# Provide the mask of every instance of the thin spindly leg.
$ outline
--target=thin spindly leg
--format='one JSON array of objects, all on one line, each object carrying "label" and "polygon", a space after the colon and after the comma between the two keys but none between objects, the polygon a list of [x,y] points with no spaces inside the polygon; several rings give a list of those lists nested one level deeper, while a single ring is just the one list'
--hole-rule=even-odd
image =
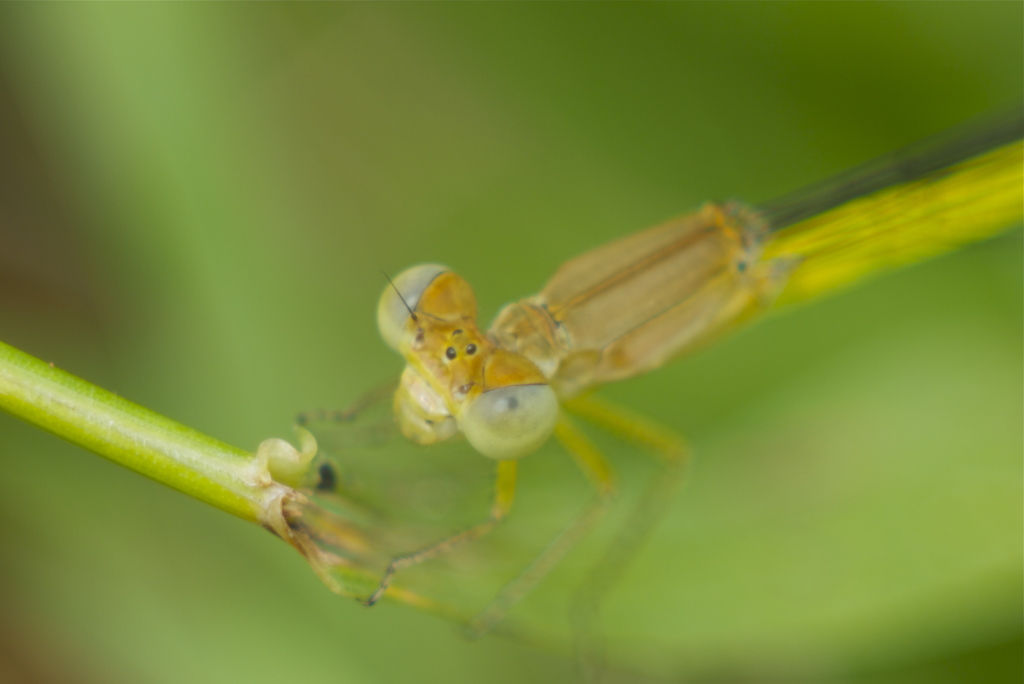
[{"label": "thin spindly leg", "polygon": [[572,616],[580,663],[585,671],[595,677],[603,650],[593,631],[598,624],[598,611],[602,599],[616,584],[628,564],[636,555],[666,511],[668,505],[684,481],[690,458],[689,448],[685,440],[668,429],[640,415],[594,396],[577,397],[566,404],[567,410],[603,428],[624,440],[639,445],[654,453],[664,467],[651,481],[635,509],[587,580],[580,588],[573,602]]},{"label": "thin spindly leg", "polygon": [[516,483],[516,473],[517,461],[500,461],[497,465],[497,474],[495,484],[495,496],[489,516],[487,520],[463,532],[416,552],[393,559],[386,569],[378,587],[363,603],[368,606],[376,603],[386,591],[394,574],[398,571],[418,564],[443,554],[463,544],[479,538],[490,532],[494,527],[506,517],[513,502]]},{"label": "thin spindly leg", "polygon": [[316,423],[336,423],[343,424],[352,422],[358,418],[369,408],[386,401],[390,406],[390,400],[394,395],[398,383],[393,381],[382,384],[359,397],[351,406],[341,410],[329,410],[323,409],[304,411],[296,416],[296,425],[305,426]]},{"label": "thin spindly leg", "polygon": [[496,598],[468,625],[468,636],[477,637],[488,631],[504,617],[508,610],[533,589],[593,527],[605,512],[615,493],[615,476],[608,461],[590,441],[566,416],[561,415],[554,434],[574,458],[596,490],[596,494],[592,502],[579,513],[569,524],[534,560],[530,565],[511,582],[503,588]]}]

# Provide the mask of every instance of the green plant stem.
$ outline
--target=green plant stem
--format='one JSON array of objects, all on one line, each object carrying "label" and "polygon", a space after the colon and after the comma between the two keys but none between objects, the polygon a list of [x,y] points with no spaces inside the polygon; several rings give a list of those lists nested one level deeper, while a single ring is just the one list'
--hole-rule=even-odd
[{"label": "green plant stem", "polygon": [[108,459],[239,517],[267,526],[279,533],[287,531],[281,514],[281,502],[292,490],[272,480],[265,459],[219,441],[135,404],[16,349],[0,341],[0,409]]}]

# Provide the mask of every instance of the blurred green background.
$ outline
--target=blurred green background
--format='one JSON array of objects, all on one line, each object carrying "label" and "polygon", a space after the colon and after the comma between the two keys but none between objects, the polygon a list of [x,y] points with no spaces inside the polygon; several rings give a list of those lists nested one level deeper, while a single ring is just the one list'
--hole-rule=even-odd
[{"label": "blurred green background", "polygon": [[[0,15],[0,339],[171,417],[246,449],[273,435],[287,436],[296,410],[344,405],[401,367],[373,330],[382,274],[425,260],[448,263],[475,285],[485,321],[503,302],[535,292],[560,262],[588,248],[716,199],[767,200],[996,108],[1021,105],[1024,56],[1021,3],[586,4],[4,5]],[[1018,682],[1022,675],[1022,267],[1020,230],[763,322],[704,353],[603,392],[689,435],[700,454],[693,481],[604,610],[615,681]],[[564,682],[574,671],[556,644],[540,650],[493,638],[470,644],[442,620],[393,604],[369,610],[329,594],[297,554],[264,532],[0,414],[0,682]],[[525,461],[519,510],[541,515],[562,490],[581,497],[581,480],[555,447]],[[645,458],[615,441],[602,441],[628,482]],[[556,577],[533,601],[555,600],[563,588]]]}]

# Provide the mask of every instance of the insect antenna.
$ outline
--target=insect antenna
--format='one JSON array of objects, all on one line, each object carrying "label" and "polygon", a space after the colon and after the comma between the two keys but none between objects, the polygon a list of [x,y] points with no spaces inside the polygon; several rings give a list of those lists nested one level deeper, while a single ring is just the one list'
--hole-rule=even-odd
[{"label": "insect antenna", "polygon": [[408,304],[397,287],[387,273],[382,270],[381,272],[394,289],[396,293],[410,314],[412,320],[418,323],[418,318],[413,309]]}]

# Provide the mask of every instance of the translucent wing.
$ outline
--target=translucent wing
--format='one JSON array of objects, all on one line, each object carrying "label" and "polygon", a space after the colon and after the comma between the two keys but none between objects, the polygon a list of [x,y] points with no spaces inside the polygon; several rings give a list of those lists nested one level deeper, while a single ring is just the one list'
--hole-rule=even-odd
[{"label": "translucent wing", "polygon": [[[492,502],[495,462],[482,457],[459,438],[431,446],[416,445],[400,435],[391,411],[392,383],[370,393],[347,410],[307,413],[299,420],[316,435],[319,448],[301,491],[308,497],[299,518],[329,563],[319,573],[338,593],[364,599],[372,592],[391,559],[419,550],[483,520]],[[492,534],[398,574],[386,596],[465,623],[490,604],[501,588],[525,569],[593,496],[590,486],[555,444],[548,444],[526,462],[519,473],[523,484],[512,514]],[[571,633],[566,610],[573,594],[607,546],[618,525],[597,532],[570,555],[530,596],[496,627],[496,631],[524,639],[566,644]],[[623,469],[630,482],[644,482],[656,466],[638,458],[638,463]],[[632,509],[641,487],[625,487],[612,519]]]},{"label": "translucent wing", "polygon": [[[371,392],[344,411],[315,411],[300,416],[300,422],[316,436],[319,448],[302,489],[309,501],[302,514],[323,552],[347,561],[330,570],[337,592],[362,599],[371,593],[392,558],[416,551],[461,530],[486,517],[492,498],[495,462],[482,458],[460,438],[432,446],[419,446],[402,437],[393,418],[391,403],[395,382]],[[507,534],[497,534],[494,539],[471,544],[403,573],[387,595],[464,622],[481,608],[515,568],[517,556],[529,557],[529,551],[518,552]],[[351,551],[355,535],[361,539],[358,553]]]}]

